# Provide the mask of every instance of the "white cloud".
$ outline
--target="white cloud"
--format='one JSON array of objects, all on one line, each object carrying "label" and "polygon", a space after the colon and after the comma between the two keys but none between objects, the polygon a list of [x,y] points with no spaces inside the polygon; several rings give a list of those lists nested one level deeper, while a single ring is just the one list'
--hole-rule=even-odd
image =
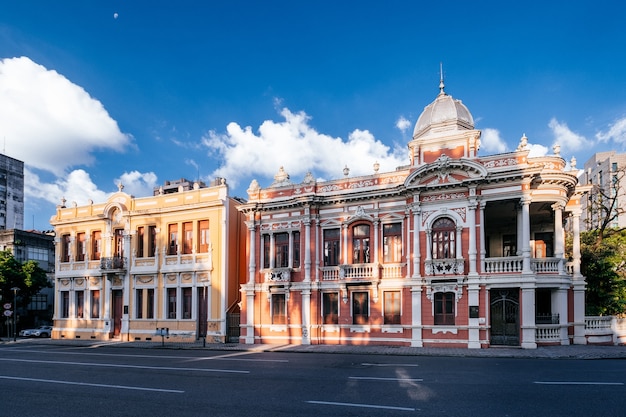
[{"label": "white cloud", "polygon": [[57,176],[63,176],[67,169],[76,166],[90,166],[94,160],[93,151],[99,149],[108,149],[120,152],[132,144],[131,136],[121,132],[115,120],[112,119],[99,101],[93,98],[82,88],[72,83],[62,75],[53,70],[49,70],[26,57],[4,59],[0,61],[0,134],[5,142],[6,154],[23,161],[30,166],[53,173]]},{"label": "white cloud", "polygon": [[396,122],[396,127],[401,131],[404,133],[411,127],[412,123],[407,119],[403,116],[400,116],[398,120]]},{"label": "white cloud", "polygon": [[597,139],[603,142],[608,142],[610,139],[614,142],[623,146],[626,145],[626,117],[622,117],[624,118],[619,119],[614,123],[610,125],[608,131],[604,132],[599,132],[595,135]]},{"label": "white cloud", "polygon": [[491,128],[483,129],[481,136],[481,150],[482,150],[488,153],[504,153],[507,149],[506,143],[504,141],[500,136],[500,132],[496,129]]},{"label": "white cloud", "polygon": [[56,205],[61,203],[61,198],[65,198],[68,206],[75,201],[78,205],[87,205],[89,198],[95,202],[102,202],[106,200],[111,193],[102,192],[91,179],[89,174],[85,171],[81,169],[75,170],[71,172],[65,177],[56,179],[54,182],[48,182],[42,181],[38,175],[28,168],[25,168],[25,194],[29,195],[33,198],[40,199]]},{"label": "white cloud", "polygon": [[548,154],[548,147],[538,144],[533,144],[529,143],[528,146],[530,150],[528,155],[529,159],[531,157],[535,157],[544,156]]},{"label": "white cloud", "polygon": [[152,172],[143,173],[136,171],[126,172],[118,178],[114,180],[115,184],[123,184],[123,191],[128,194],[138,197],[152,196],[154,188],[157,184],[157,175]]},{"label": "white cloud", "polygon": [[552,131],[555,138],[554,143],[560,145],[562,150],[568,152],[578,151],[587,147],[591,146],[591,142],[584,137],[570,130],[566,123],[562,123],[552,117],[548,125]]},{"label": "white cloud", "polygon": [[238,182],[257,176],[272,178],[281,166],[290,174],[292,182],[299,183],[309,170],[317,176],[333,178],[341,178],[343,166],[349,166],[351,175],[361,175],[373,173],[373,163],[379,161],[381,171],[390,171],[401,165],[408,163],[407,152],[403,149],[391,149],[378,140],[367,130],[356,130],[349,134],[347,141],[318,132],[309,125],[310,117],[303,112],[294,113],[285,107],[280,113],[285,120],[281,122],[263,121],[256,135],[250,126],[243,128],[235,122],[229,123],[224,134],[219,134],[214,131],[209,132],[203,139],[203,143],[213,152],[218,153],[225,162],[213,175],[224,177],[235,187]]}]

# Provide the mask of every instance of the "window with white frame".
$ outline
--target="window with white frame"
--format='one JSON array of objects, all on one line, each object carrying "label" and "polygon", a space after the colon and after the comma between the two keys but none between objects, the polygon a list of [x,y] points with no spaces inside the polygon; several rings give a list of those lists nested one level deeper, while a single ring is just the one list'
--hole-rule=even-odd
[{"label": "window with white frame", "polygon": [[431,230],[432,238],[432,259],[444,259],[455,258],[456,225],[452,219],[445,217],[438,219],[434,222]]},{"label": "window with white frame", "polygon": [[383,224],[383,261],[387,263],[397,263],[401,262],[402,254],[402,224],[400,223]]},{"label": "window with white frame", "polygon": [[352,308],[353,324],[369,324],[369,293],[365,291],[357,291],[352,293]]},{"label": "window with white frame", "polygon": [[272,324],[286,324],[287,320],[286,303],[286,294],[283,293],[271,294],[271,312]]}]

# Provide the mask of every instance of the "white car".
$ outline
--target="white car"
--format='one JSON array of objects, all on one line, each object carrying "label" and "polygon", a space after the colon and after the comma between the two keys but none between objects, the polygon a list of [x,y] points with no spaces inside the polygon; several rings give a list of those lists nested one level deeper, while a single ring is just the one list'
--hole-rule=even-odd
[{"label": "white car", "polygon": [[47,338],[51,336],[52,328],[52,326],[41,326],[35,329],[28,329],[22,330],[19,332],[19,336],[24,337],[40,337]]}]

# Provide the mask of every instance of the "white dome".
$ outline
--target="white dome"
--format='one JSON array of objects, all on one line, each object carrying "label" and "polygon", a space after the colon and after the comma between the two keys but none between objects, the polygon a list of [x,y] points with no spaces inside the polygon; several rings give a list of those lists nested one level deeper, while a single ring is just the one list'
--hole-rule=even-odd
[{"label": "white dome", "polygon": [[413,137],[422,136],[433,128],[441,128],[441,130],[470,130],[474,129],[474,123],[472,115],[464,104],[459,100],[454,99],[443,91],[443,85],[440,85],[441,92],[433,102],[425,107],[416,124],[414,131]]}]

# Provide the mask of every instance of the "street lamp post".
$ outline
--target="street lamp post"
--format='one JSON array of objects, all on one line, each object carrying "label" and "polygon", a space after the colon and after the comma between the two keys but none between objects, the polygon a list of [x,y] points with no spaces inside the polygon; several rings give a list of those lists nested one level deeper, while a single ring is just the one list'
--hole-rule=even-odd
[{"label": "street lamp post", "polygon": [[14,287],[10,289],[12,290],[14,294],[13,307],[13,337],[15,343],[17,334],[16,327],[17,306],[17,292],[21,289],[17,287]]}]

